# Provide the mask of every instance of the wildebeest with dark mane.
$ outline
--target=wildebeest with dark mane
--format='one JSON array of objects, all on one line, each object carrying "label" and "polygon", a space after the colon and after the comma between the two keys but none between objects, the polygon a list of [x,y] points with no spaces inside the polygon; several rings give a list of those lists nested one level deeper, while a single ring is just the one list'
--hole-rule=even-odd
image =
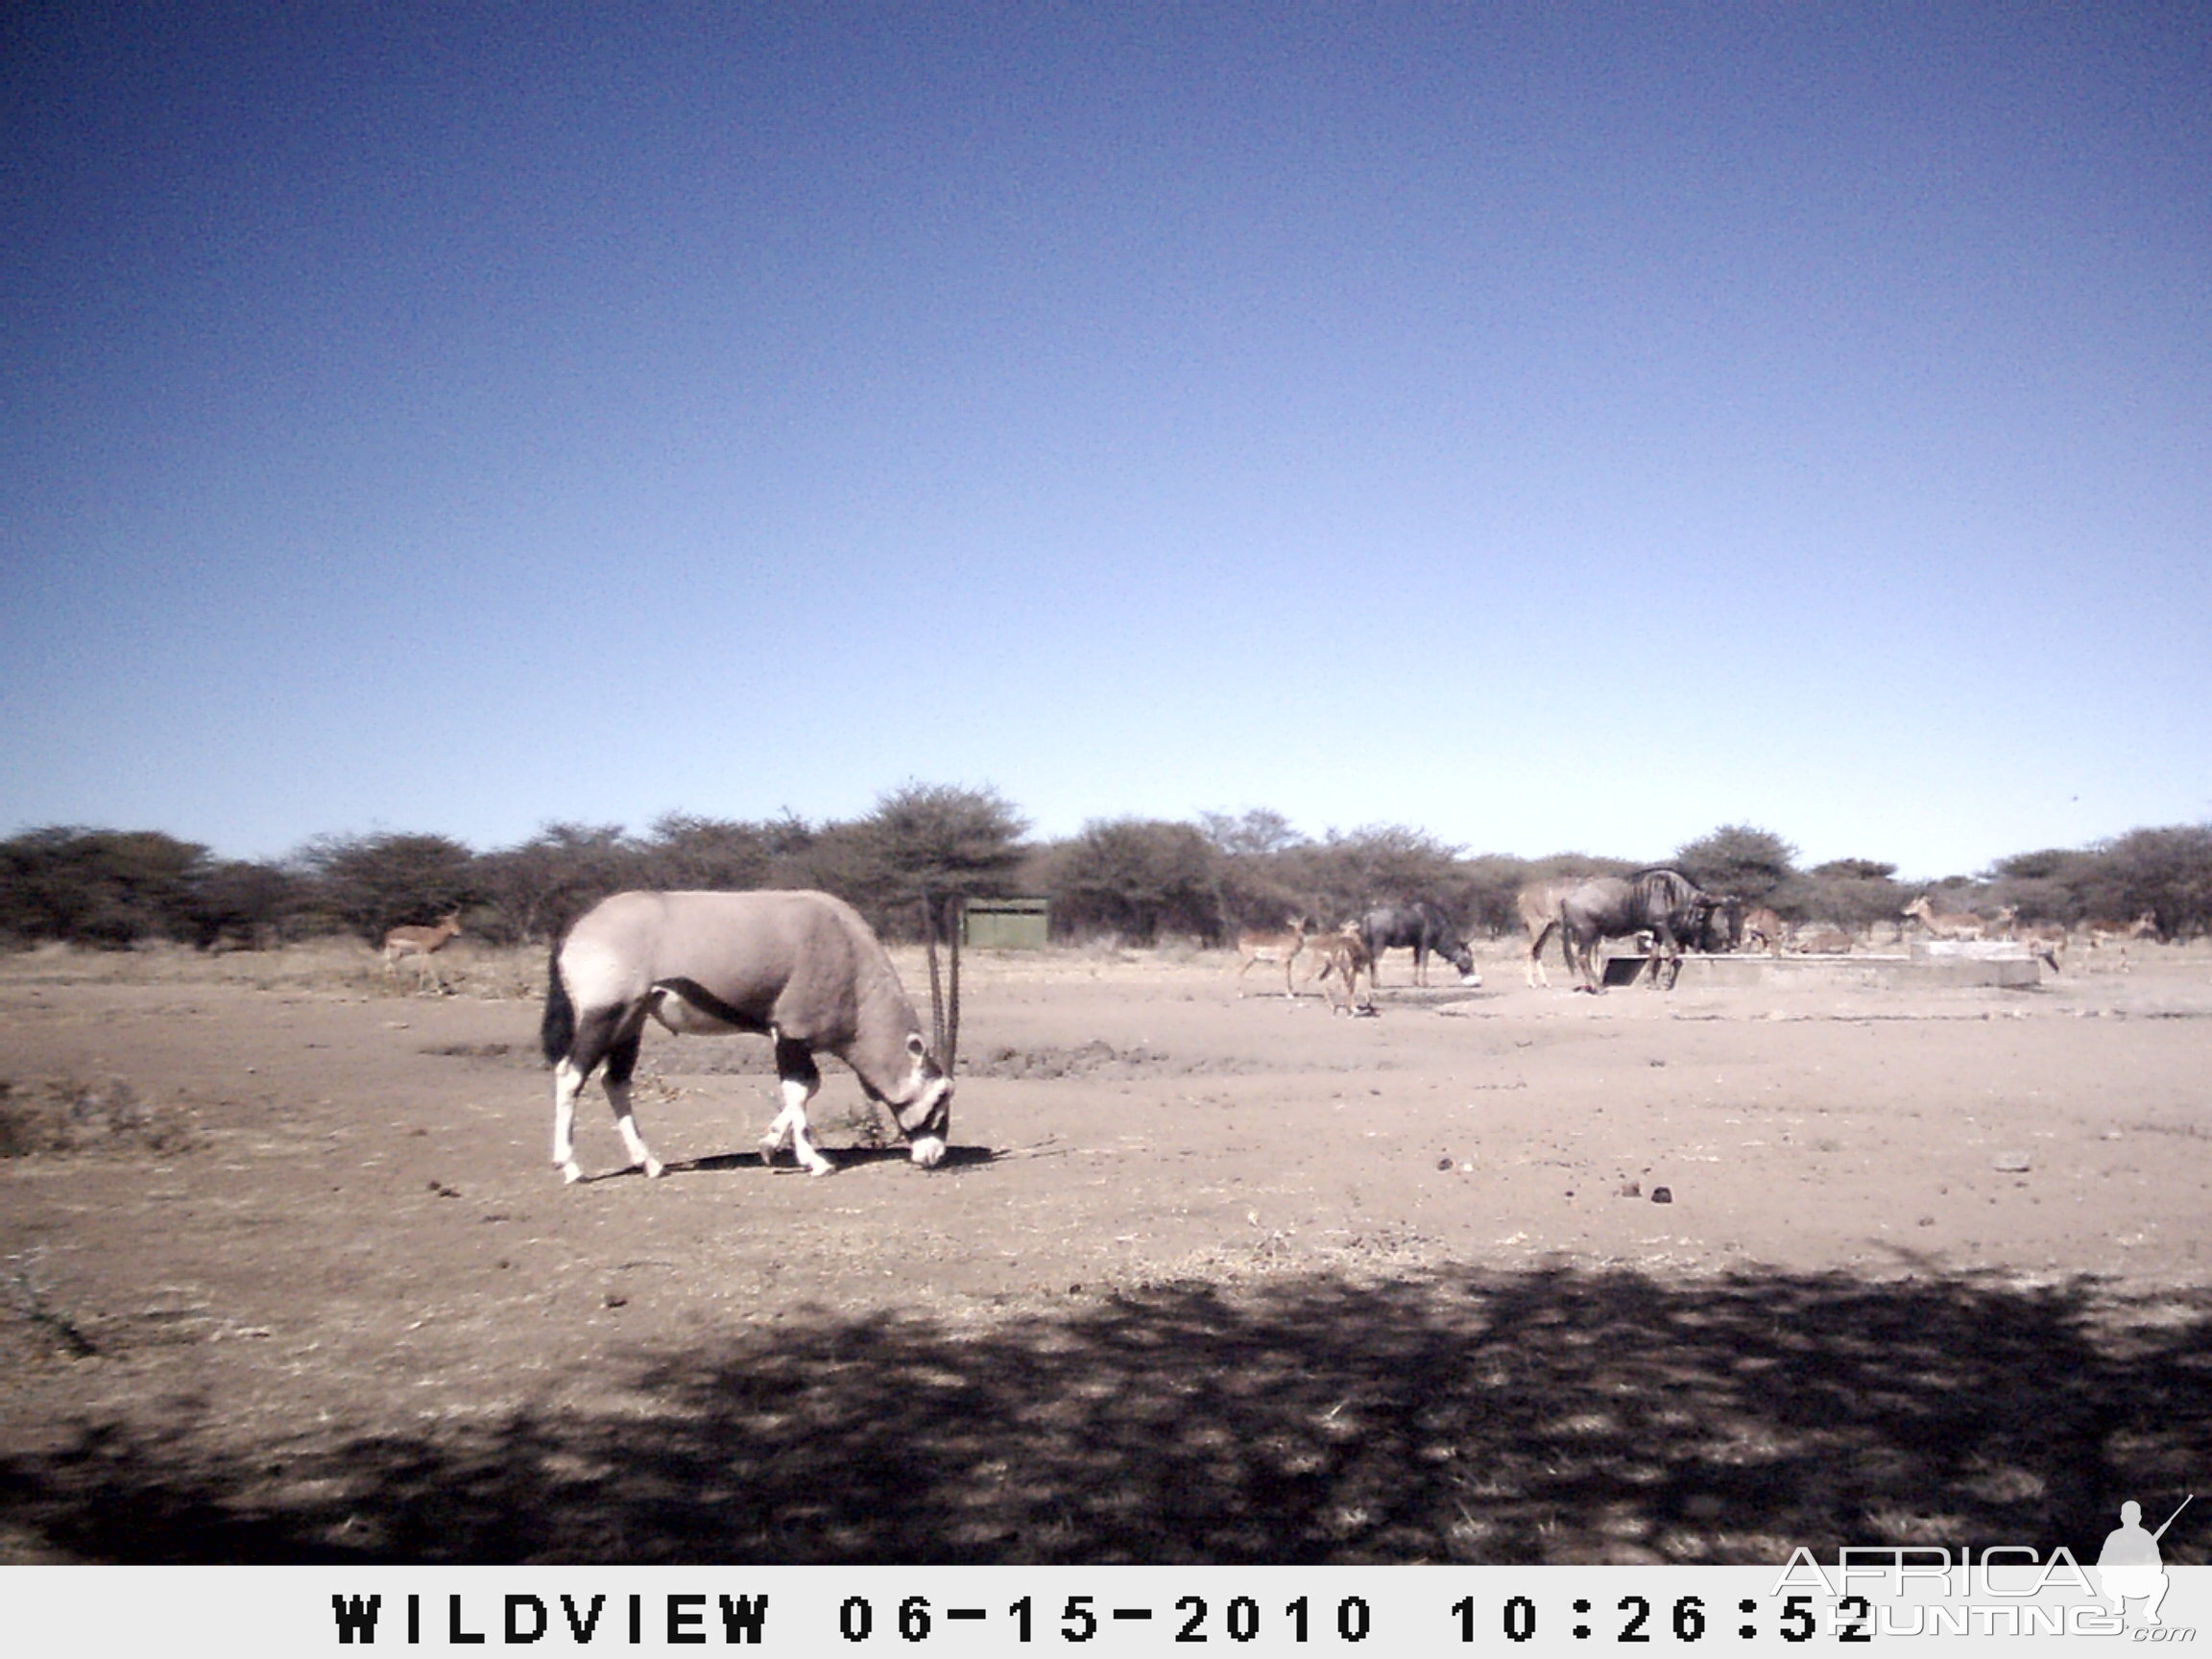
[{"label": "wildebeest with dark mane", "polygon": [[1378,976],[1381,958],[1387,949],[1410,948],[1414,951],[1415,985],[1427,985],[1427,960],[1431,953],[1443,956],[1460,973],[1462,984],[1480,984],[1466,939],[1455,927],[1441,907],[1426,900],[1407,903],[1379,905],[1366,910],[1357,921],[1358,930],[1373,964],[1370,976]]},{"label": "wildebeest with dark mane", "polygon": [[1678,974],[1684,945],[1706,949],[1724,901],[1704,891],[1676,870],[1653,867],[1625,878],[1597,877],[1559,899],[1559,926],[1569,965],[1580,980],[1577,990],[1599,991],[1593,952],[1599,941],[1649,932],[1653,937],[1647,965],[1656,985],[1662,957],[1668,965],[1667,988],[1671,989]]},{"label": "wildebeest with dark mane", "polygon": [[553,1162],[568,1182],[579,1179],[572,1134],[575,1099],[604,1061],[605,1088],[632,1164],[653,1178],[663,1171],[635,1124],[630,1085],[648,1016],[678,1035],[758,1034],[773,1039],[783,1107],[761,1144],[764,1161],[788,1138],[800,1162],[817,1176],[833,1167],[807,1139],[806,1105],[822,1083],[814,1053],[827,1050],[851,1066],[868,1097],[889,1107],[919,1166],[935,1166],[946,1152],[952,1081],[924,1041],[919,1020],[887,954],[864,920],[844,901],[815,891],[632,892],[613,895],[586,913],[554,948],[541,1032],[543,1051],[555,1070]]}]

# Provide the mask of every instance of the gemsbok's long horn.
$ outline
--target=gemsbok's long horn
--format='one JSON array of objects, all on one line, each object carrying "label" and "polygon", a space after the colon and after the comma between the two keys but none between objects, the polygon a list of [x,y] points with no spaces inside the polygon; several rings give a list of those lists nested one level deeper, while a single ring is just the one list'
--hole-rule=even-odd
[{"label": "gemsbok's long horn", "polygon": [[[941,1064],[948,1078],[954,1075],[960,1019],[960,971],[963,929],[960,917],[956,914],[950,929],[949,957],[949,1005]],[[956,898],[953,904],[964,911],[964,902]]]},{"label": "gemsbok's long horn", "polygon": [[950,1002],[940,977],[938,944],[940,932],[947,930],[937,896],[926,892],[924,898],[926,930],[932,1010],[933,1045],[941,1069],[948,1077],[954,1073],[959,1016],[959,978],[960,948],[958,927],[950,929]]}]

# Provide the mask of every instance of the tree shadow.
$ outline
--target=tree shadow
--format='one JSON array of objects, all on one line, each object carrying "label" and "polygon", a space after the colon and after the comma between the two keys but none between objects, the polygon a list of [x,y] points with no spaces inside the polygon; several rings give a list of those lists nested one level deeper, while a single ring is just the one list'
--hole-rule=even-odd
[{"label": "tree shadow", "polygon": [[[339,1429],[285,1452],[284,1485],[271,1483],[265,1458],[222,1448],[214,1415],[164,1431],[84,1430],[64,1451],[0,1460],[0,1527],[83,1559],[124,1561],[1224,1563],[1654,1561],[1780,1562],[1791,1548],[1905,1541],[2096,1550],[2126,1498],[2163,1513],[2203,1472],[2212,1435],[2212,1303],[2201,1292],[2128,1303],[2088,1282],[2027,1288],[1959,1276],[1888,1281],[1764,1272],[1676,1284],[1622,1271],[1443,1272],[1381,1284],[1327,1273],[1246,1284],[1175,1283],[1011,1319],[974,1334],[921,1318],[806,1313],[711,1349],[652,1356],[620,1372],[648,1410],[539,1410],[402,1436]],[[2185,1529],[2166,1541],[2169,1563],[2209,1558]]]}]

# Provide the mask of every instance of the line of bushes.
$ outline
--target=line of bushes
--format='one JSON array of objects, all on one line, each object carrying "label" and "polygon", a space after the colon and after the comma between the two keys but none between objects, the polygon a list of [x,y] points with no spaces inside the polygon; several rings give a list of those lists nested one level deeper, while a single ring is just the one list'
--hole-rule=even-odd
[{"label": "line of bushes", "polygon": [[[992,789],[909,783],[856,821],[734,821],[671,813],[636,835],[619,827],[553,823],[517,846],[480,853],[444,834],[409,833],[319,837],[283,861],[233,861],[158,831],[43,827],[0,842],[0,943],[20,947],[52,941],[119,949],[156,939],[228,950],[348,932],[374,943],[391,927],[463,909],[469,935],[502,944],[547,940],[598,898],[625,888],[819,887],[851,900],[892,938],[919,937],[925,896],[1046,896],[1061,939],[1192,937],[1214,944],[1243,926],[1279,926],[1294,915],[1329,926],[1376,902],[1427,898],[1442,903],[1475,935],[1503,936],[1519,928],[1515,896],[1527,881],[1572,873],[1621,873],[1632,860],[1570,854],[1536,859],[1467,853],[1417,830],[1389,825],[1307,837],[1272,810],[1203,815],[1193,822],[1125,818],[1094,821],[1067,840],[1032,841],[1018,811]],[[2067,922],[2154,912],[2165,938],[2212,932],[2212,825],[2139,830],[2095,847],[2019,854],[1979,875],[1934,884],[1942,908],[2016,904],[2024,920]],[[1727,825],[1676,850],[1673,861],[1702,884],[1801,922],[1827,921],[1859,930],[1892,920],[1914,893],[1887,862],[1847,858],[1799,870],[1794,848],[1769,830]]]}]

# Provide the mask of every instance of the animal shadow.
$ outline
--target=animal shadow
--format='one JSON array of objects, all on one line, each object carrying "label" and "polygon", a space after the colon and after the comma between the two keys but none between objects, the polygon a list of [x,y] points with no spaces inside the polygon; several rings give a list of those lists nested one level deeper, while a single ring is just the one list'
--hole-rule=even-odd
[{"label": "animal shadow", "polygon": [[[708,1155],[666,1163],[667,1173],[759,1171],[764,1167],[757,1147]],[[910,1165],[910,1151],[901,1145],[880,1146],[825,1146],[821,1148],[839,1171],[878,1164]],[[998,1161],[999,1154],[991,1147],[950,1145],[932,1173],[988,1165]],[[802,1171],[794,1154],[786,1147],[778,1151],[766,1166],[773,1174]],[[636,1174],[639,1172],[633,1168],[610,1173]],[[606,1178],[587,1176],[586,1180]]]}]

